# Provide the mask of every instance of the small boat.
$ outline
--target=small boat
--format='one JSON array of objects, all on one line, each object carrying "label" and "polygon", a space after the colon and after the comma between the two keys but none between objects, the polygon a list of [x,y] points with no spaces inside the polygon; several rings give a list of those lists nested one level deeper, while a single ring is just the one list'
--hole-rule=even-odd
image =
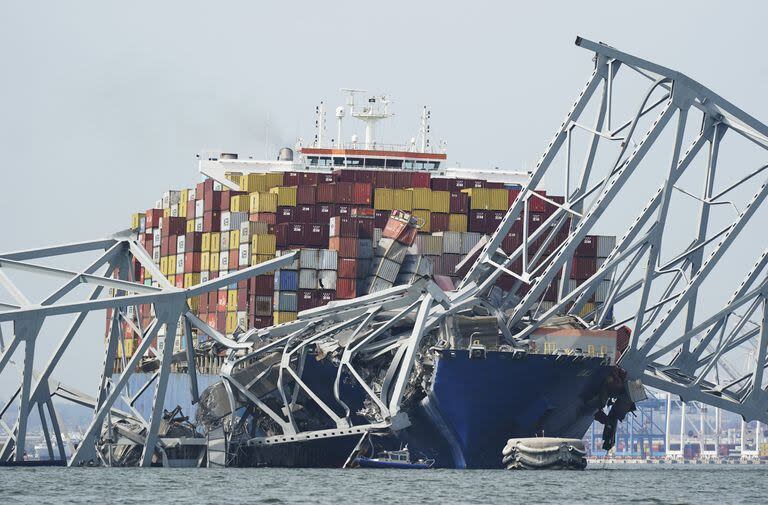
[{"label": "small boat", "polygon": [[395,451],[383,451],[376,457],[368,458],[370,457],[358,456],[355,460],[356,465],[361,468],[383,468],[406,469],[430,469],[434,464],[434,459],[420,459],[414,462],[410,458],[410,453],[407,447],[403,449]]}]

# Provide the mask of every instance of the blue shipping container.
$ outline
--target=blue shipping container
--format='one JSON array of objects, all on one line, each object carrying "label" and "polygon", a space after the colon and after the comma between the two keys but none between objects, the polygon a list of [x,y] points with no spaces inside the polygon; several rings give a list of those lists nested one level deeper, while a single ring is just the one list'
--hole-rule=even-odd
[{"label": "blue shipping container", "polygon": [[275,272],[274,278],[275,280],[274,286],[276,291],[298,291],[298,272],[294,270],[280,270]]}]

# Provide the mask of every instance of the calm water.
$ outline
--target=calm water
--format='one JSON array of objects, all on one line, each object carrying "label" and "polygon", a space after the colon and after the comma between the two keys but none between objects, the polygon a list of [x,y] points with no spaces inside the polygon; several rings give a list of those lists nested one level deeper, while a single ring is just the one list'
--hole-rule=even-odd
[{"label": "calm water", "polygon": [[583,472],[555,471],[516,472],[500,471],[447,471],[247,469],[208,470],[166,469],[124,469],[0,468],[0,504],[66,504],[70,503],[157,504],[172,505],[188,503],[201,504],[319,503],[324,504],[355,503],[524,503],[528,504],[549,503],[671,503],[741,503],[758,504],[768,502],[768,467],[618,467],[602,468],[595,466]]}]

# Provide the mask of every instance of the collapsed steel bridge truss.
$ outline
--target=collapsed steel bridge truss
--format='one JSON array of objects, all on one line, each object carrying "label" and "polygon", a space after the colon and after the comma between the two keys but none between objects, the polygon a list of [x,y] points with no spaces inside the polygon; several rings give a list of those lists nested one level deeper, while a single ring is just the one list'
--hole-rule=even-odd
[{"label": "collapsed steel bridge truss", "polygon": [[[620,362],[631,378],[642,379],[643,384],[676,394],[686,401],[699,401],[741,414],[747,420],[768,421],[764,376],[768,338],[765,265],[768,259],[764,229],[768,177],[768,127],[688,76],[596,42],[578,38],[575,44],[594,53],[594,70],[535,168],[528,187],[523,190],[463,282],[491,286],[500,275],[510,275],[518,282],[504,302],[510,313],[509,327],[533,317],[514,337],[523,340],[554,314],[580,315],[591,328],[615,328],[626,324],[632,331],[630,343]],[[567,281],[577,247],[588,234],[617,234],[617,242],[594,274],[574,289]],[[501,242],[533,198],[544,198],[557,210],[535,231],[523,222],[523,244],[508,256],[500,251]],[[550,188],[564,187],[565,201],[561,203],[531,191],[546,179]],[[543,293],[556,282],[559,300],[550,307],[541,303]],[[605,303],[587,304],[603,282],[608,284]],[[734,370],[728,363],[747,362],[742,372]],[[583,118],[591,108],[593,121]],[[564,238],[555,246],[558,233]]]},{"label": "collapsed steel bridge truss", "polygon": [[[65,445],[53,398],[65,399],[93,409],[92,421],[68,462],[69,466],[92,462],[109,464],[95,448],[106,420],[130,418],[146,428],[140,466],[150,466],[157,448],[162,455],[165,441],[158,437],[177,333],[177,325],[182,324],[186,348],[183,359],[187,362],[193,401],[198,399],[192,327],[223,343],[227,339],[195,317],[189,310],[188,299],[215,290],[252,276],[270,272],[291,262],[296,253],[290,253],[261,264],[185,289],[173,287],[138,242],[128,234],[119,234],[112,238],[47,248],[0,254],[0,284],[14,297],[15,303],[0,303],[0,324],[12,322],[13,332],[8,343],[0,336],[0,374],[15,368],[20,371],[20,384],[0,413],[1,425],[6,432],[6,442],[0,449],[0,461],[23,461],[30,413],[37,408],[50,458],[59,461],[66,459]],[[100,377],[97,398],[90,398],[54,380],[54,374],[65,352],[73,347],[73,342],[88,313],[106,310],[112,311]],[[12,271],[29,272],[64,281],[57,289],[39,302],[31,302],[6,273]],[[37,345],[46,332],[41,332],[47,319],[64,315],[74,316],[42,370],[34,369]],[[159,368],[147,385],[131,396],[126,387],[141,360],[149,354],[159,359]],[[119,347],[125,350],[123,323],[127,323],[142,340],[129,361],[123,351],[123,372],[117,380],[112,380],[113,368]],[[80,272],[45,265],[36,261],[65,256],[71,257],[101,251],[101,255]],[[146,419],[132,406],[155,380],[151,417]],[[151,286],[133,282],[133,269],[136,264],[143,266],[159,286]],[[137,316],[139,305],[151,305],[155,313],[149,325],[143,329]],[[85,300],[63,301],[83,284],[93,285]],[[11,427],[2,419],[14,402],[18,404],[15,424]],[[120,398],[130,407],[130,413],[113,407]],[[156,348],[157,336],[164,331],[166,343],[162,349]],[[21,346],[21,366],[11,359]]]},{"label": "collapsed steel bridge truss", "polygon": [[[513,349],[553,315],[569,314],[580,317],[588,328],[615,328],[626,324],[633,332],[620,363],[632,378],[690,401],[700,401],[768,423],[763,375],[768,340],[765,266],[768,249],[744,261],[744,239],[749,253],[763,236],[752,233],[768,192],[764,163],[745,169],[748,148],[763,156],[768,145],[768,127],[685,75],[597,43],[578,38],[576,44],[594,53],[594,70],[532,174],[531,180],[508,211],[496,232],[465,260],[472,265],[456,291],[445,292],[429,279],[301,313],[298,321],[246,332],[233,341],[218,334],[188,311],[187,298],[288,264],[291,254],[184,291],[171,287],[138,244],[128,237],[50,249],[0,255],[0,280],[17,302],[0,306],[0,321],[14,321],[14,335],[0,357],[0,374],[19,345],[24,342],[18,419],[0,456],[21,458],[29,411],[48,409],[59,453],[63,454],[52,402],[51,375],[87,312],[110,308],[114,311],[93,420],[70,465],[96,459],[94,446],[108,416],[141,416],[113,409],[118,396],[133,404],[124,391],[128,378],[162,327],[173,336],[181,318],[190,354],[192,326],[210,335],[231,351],[221,371],[230,406],[245,398],[278,425],[282,434],[246,440],[251,446],[407,427],[401,406],[426,334],[448,337],[452,316],[477,305],[498,319],[500,335]],[[32,304],[1,271],[10,268],[47,269],[30,261],[36,258],[99,249],[107,252],[83,272],[47,271],[66,279],[64,287],[39,304]],[[334,386],[335,406],[327,405],[301,378],[309,346],[333,345],[340,356]],[[155,307],[155,318],[148,328],[135,328],[144,340],[115,383],[110,371],[121,336],[119,320],[130,320],[127,307],[148,303]],[[579,244],[590,234],[611,235],[622,232],[595,273],[575,287],[567,281]],[[35,345],[44,318],[60,314],[78,314],[42,373],[33,372]],[[276,388],[281,401],[279,408],[267,404],[252,388],[268,371],[241,383],[237,372],[267,354],[279,354]],[[173,347],[167,343],[160,356],[157,386],[141,464],[150,465],[156,447],[163,447],[157,435]],[[371,424],[354,426],[338,385],[344,372],[360,385],[377,414]],[[545,199],[556,210],[536,229],[524,218],[521,246],[506,255],[501,244],[534,199]],[[313,401],[330,420],[331,429],[301,430],[293,416],[299,394]],[[382,383],[372,384],[355,365],[356,357],[392,355]],[[68,289],[82,282],[97,285],[87,302],[56,303]],[[158,288],[126,281],[134,258],[161,283]],[[562,179],[565,199],[561,202],[532,191],[545,181],[550,185]],[[730,141],[736,144],[736,162],[723,167],[723,152]],[[192,398],[198,400],[193,355],[188,357]],[[504,294],[495,285],[500,276],[511,276],[516,283]],[[554,282],[559,300],[548,306],[542,299]],[[103,287],[113,288],[118,296],[98,300]],[[608,290],[603,303],[590,302],[598,289]],[[747,362],[742,372],[727,363]],[[595,115],[591,123],[581,118],[590,111]],[[100,275],[94,273],[107,264],[107,271]],[[744,276],[733,277],[741,265]],[[627,74],[637,80],[624,84]]]}]

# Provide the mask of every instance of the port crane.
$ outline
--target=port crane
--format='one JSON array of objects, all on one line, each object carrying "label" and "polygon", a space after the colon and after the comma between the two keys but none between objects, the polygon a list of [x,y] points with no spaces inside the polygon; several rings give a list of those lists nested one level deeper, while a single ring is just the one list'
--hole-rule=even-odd
[{"label": "port crane", "polygon": [[[151,419],[116,409],[115,401],[122,396],[130,406],[135,399],[124,392],[127,379],[161,327],[174,336],[180,320],[188,339],[194,325],[232,351],[222,371],[229,395],[239,384],[231,377],[243,360],[234,351],[245,350],[249,360],[266,350],[253,345],[263,336],[273,337],[270,350],[282,349],[281,371],[301,382],[289,359],[319,337],[312,331],[322,319],[335,318],[338,328],[353,331],[342,365],[359,381],[386,420],[377,425],[354,426],[328,409],[337,427],[321,436],[381,429],[397,423],[400,403],[416,358],[418,345],[427,330],[441,325],[453,311],[479,304],[498,316],[502,335],[510,342],[523,341],[552,316],[566,314],[579,317],[587,328],[609,329],[627,325],[632,337],[619,363],[631,379],[682,398],[737,413],[747,420],[768,421],[768,404],[764,376],[768,347],[768,315],[765,236],[760,227],[765,211],[768,126],[685,74],[587,39],[576,38],[576,45],[594,54],[592,71],[533,171],[529,182],[509,209],[496,231],[466,260],[472,264],[456,292],[445,292],[433,282],[423,281],[311,311],[295,322],[264,330],[250,330],[233,341],[196,319],[187,308],[188,298],[243,278],[274,270],[292,259],[284,256],[194,288],[182,289],[171,287],[136,241],[126,234],[85,243],[0,254],[0,282],[13,299],[0,305],[0,328],[10,340],[1,342],[0,374],[18,365],[21,377],[15,395],[17,418],[13,425],[2,424],[8,435],[0,459],[21,461],[29,416],[36,407],[42,417],[49,447],[56,441],[60,460],[65,459],[52,396],[58,395],[94,407],[93,419],[80,446],[67,463],[73,466],[94,459],[94,444],[108,418],[138,416],[146,426],[145,448],[164,445],[158,434],[173,345],[154,351],[160,360]],[[54,371],[88,312],[113,309],[96,399],[72,392],[54,380]],[[413,319],[413,330],[399,345],[386,397],[369,389],[352,364],[352,357],[383,332],[384,326],[369,326],[377,311],[398,311],[393,321]],[[603,230],[618,234],[616,245],[594,275],[574,288],[566,280],[577,246],[588,234]],[[128,308],[140,303],[154,305],[155,317],[149,328],[135,328],[143,343],[119,379],[111,379],[109,369],[121,340],[120,320],[131,320]],[[507,255],[500,244],[533,199],[544,199],[557,210],[535,230],[524,220],[522,245]],[[68,314],[75,318],[43,370],[35,369],[36,343],[48,318]],[[34,302],[3,272],[14,269],[38,272],[64,280],[64,284],[41,302]],[[79,271],[46,267],[36,259],[101,250],[99,259]],[[752,366],[727,374],[719,373],[725,359],[742,355],[753,344]],[[127,280],[134,260],[152,272],[160,287],[144,286]],[[560,203],[535,190],[542,182],[562,181],[565,197]],[[272,411],[271,416],[284,427],[284,437],[319,436],[314,432],[299,432],[292,420]],[[73,302],[61,299],[81,283],[95,285],[87,299]],[[590,306],[591,297],[605,279],[609,281],[606,303]],[[542,306],[543,294],[558,282],[559,300],[550,307]],[[495,284],[501,275],[515,279],[513,289],[501,294]],[[283,391],[284,408],[290,413],[297,389]],[[193,358],[189,362],[191,395],[197,396]],[[145,449],[140,464],[150,465],[153,451]],[[270,444],[280,440],[258,439],[252,444]],[[11,402],[0,411],[0,419],[11,409]]]}]

